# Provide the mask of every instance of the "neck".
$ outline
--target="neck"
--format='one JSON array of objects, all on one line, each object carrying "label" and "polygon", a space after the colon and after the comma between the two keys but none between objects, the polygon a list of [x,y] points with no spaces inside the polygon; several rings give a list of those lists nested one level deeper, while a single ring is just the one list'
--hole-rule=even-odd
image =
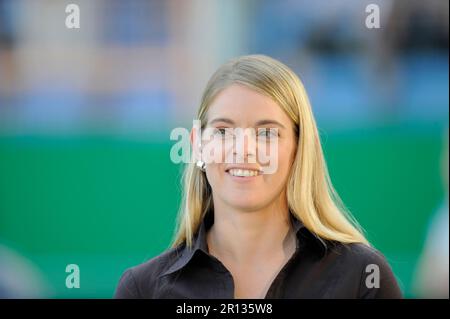
[{"label": "neck", "polygon": [[286,203],[275,202],[270,206],[254,211],[243,211],[215,202],[214,211],[214,223],[208,232],[207,237],[209,249],[211,254],[234,262],[240,264],[246,264],[262,260],[276,256],[283,258],[289,257],[295,249],[295,235],[292,229],[289,210]]}]

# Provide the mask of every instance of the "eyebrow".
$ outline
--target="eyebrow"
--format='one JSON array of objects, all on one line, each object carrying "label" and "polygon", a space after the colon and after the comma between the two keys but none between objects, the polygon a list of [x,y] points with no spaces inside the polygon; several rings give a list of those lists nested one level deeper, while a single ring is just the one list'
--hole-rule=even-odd
[{"label": "eyebrow", "polygon": [[[255,123],[255,126],[260,126],[269,124],[278,126],[285,129],[286,128],[284,125],[277,121],[269,119],[262,119],[264,120],[260,120]],[[209,124],[217,123],[218,122],[222,122],[227,123],[231,125],[233,125],[236,123],[232,120],[227,118],[217,118],[210,121],[209,120]]]}]

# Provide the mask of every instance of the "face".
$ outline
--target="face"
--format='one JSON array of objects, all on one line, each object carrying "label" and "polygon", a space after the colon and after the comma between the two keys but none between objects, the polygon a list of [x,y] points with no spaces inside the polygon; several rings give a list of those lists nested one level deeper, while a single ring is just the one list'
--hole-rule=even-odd
[{"label": "face", "polygon": [[202,155],[214,153],[215,158],[219,160],[213,162],[207,161],[206,174],[209,183],[212,189],[214,205],[221,205],[244,211],[252,211],[262,209],[285,197],[285,189],[290,169],[295,156],[297,142],[295,135],[294,124],[280,106],[269,97],[242,85],[233,84],[219,93],[210,106],[207,113],[206,125],[202,133]]}]

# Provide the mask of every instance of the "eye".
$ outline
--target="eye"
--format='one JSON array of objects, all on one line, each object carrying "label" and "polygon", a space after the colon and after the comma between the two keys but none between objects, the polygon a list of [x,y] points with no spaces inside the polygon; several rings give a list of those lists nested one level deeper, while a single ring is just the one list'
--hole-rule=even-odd
[{"label": "eye", "polygon": [[215,128],[214,130],[214,134],[217,135],[219,135],[224,136],[226,132],[225,128]]},{"label": "eye", "polygon": [[218,136],[224,138],[231,137],[233,136],[232,131],[232,129],[226,128],[214,128],[213,134],[216,136]]},{"label": "eye", "polygon": [[258,137],[269,138],[274,138],[279,136],[278,134],[278,130],[274,128],[259,128],[258,131]]}]

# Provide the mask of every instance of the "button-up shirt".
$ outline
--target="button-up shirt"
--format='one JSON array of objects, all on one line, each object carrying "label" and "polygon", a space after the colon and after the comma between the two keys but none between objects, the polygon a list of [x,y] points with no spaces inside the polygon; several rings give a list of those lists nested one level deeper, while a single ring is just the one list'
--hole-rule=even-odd
[{"label": "button-up shirt", "polygon": [[[296,235],[296,250],[271,283],[266,295],[265,299],[280,298],[402,298],[402,294],[392,271],[384,256],[377,250],[361,243],[346,244],[321,239],[305,227],[302,222],[290,214],[293,229]],[[217,298],[234,298],[234,282],[230,271],[216,258],[209,253],[206,237],[206,233],[213,222],[213,214],[209,213],[203,220],[194,238],[192,248],[182,244],[168,250],[144,263],[126,270],[119,281],[114,298]]]}]

